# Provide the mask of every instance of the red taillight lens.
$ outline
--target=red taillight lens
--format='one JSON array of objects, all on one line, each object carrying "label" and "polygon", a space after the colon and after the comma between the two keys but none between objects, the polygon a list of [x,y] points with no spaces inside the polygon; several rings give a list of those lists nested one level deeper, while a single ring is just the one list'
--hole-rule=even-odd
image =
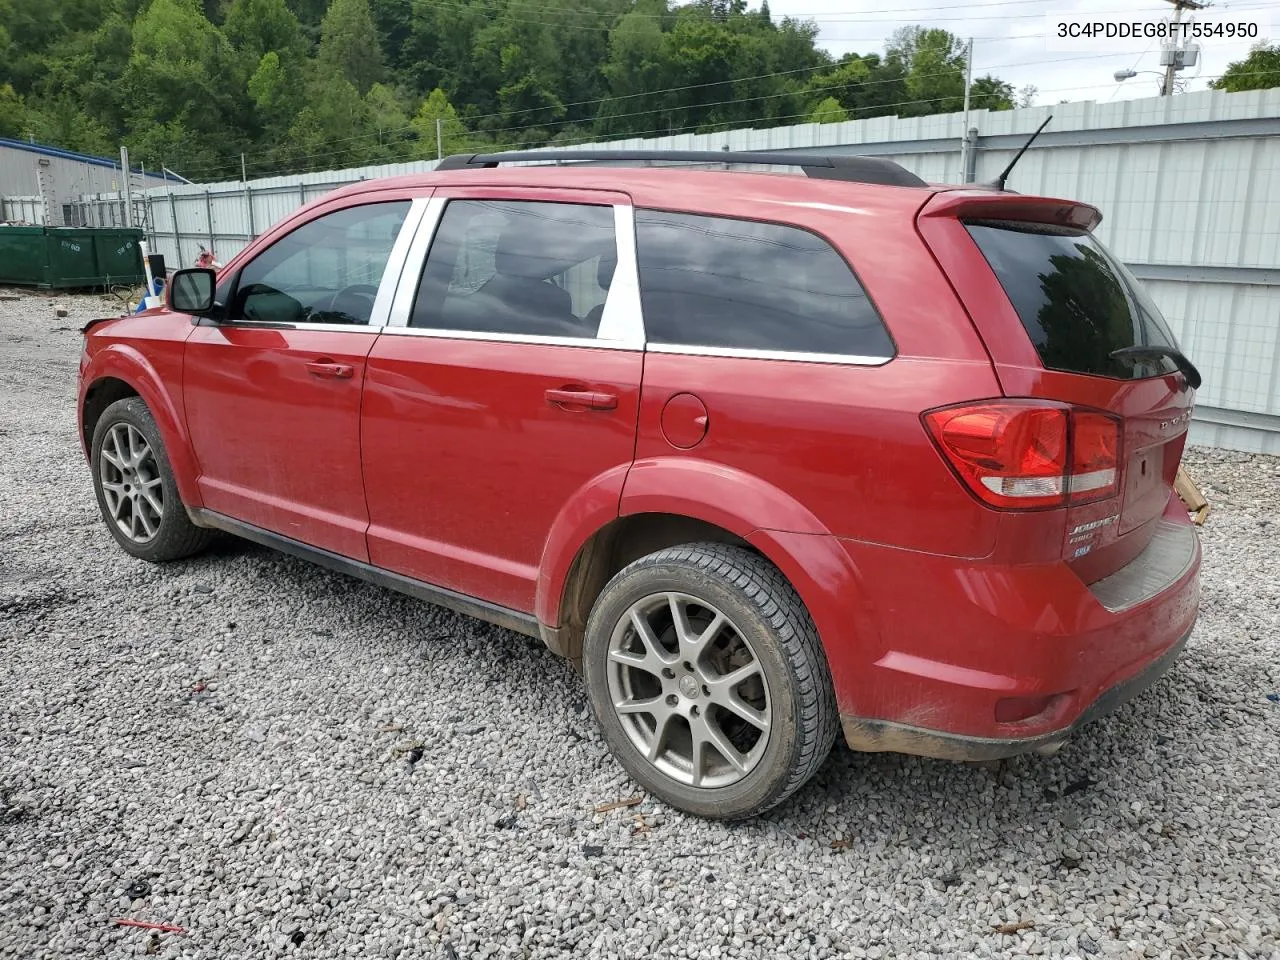
[{"label": "red taillight lens", "polygon": [[1113,496],[1118,488],[1119,421],[1107,415],[1043,401],[995,401],[928,412],[923,419],[947,460],[973,492],[991,506],[1014,509],[1054,507]]},{"label": "red taillight lens", "polygon": [[1064,407],[997,402],[930,412],[924,419],[949,462],[971,489],[985,501],[995,506],[1018,508],[1057,506],[1063,502],[1067,469],[1068,410]]},{"label": "red taillight lens", "polygon": [[1076,410],[1072,416],[1072,467],[1069,487],[1071,504],[1082,503],[1112,497],[1118,492],[1119,470],[1120,422],[1114,418],[1097,412]]}]

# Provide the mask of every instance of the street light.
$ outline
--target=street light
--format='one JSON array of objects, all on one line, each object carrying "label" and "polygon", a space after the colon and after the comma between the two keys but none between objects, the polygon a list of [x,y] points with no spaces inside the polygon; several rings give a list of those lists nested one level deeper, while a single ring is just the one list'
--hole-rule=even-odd
[{"label": "street light", "polygon": [[1148,74],[1156,76],[1159,78],[1158,88],[1161,95],[1167,95],[1172,92],[1165,89],[1165,72],[1149,70],[1136,71],[1132,69],[1118,70],[1113,75],[1115,80],[1119,83],[1137,76],[1140,74]]}]

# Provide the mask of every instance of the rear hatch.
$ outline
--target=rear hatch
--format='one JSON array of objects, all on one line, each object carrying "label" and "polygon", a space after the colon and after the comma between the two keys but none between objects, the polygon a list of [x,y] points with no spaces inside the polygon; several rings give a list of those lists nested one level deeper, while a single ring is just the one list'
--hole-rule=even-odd
[{"label": "rear hatch", "polygon": [[1115,495],[1068,508],[1061,552],[1087,584],[1107,576],[1129,562],[1147,546],[1170,500],[1188,429],[1194,393],[1176,362],[1158,349],[1178,350],[1175,340],[1154,302],[1133,275],[1091,235],[1101,216],[1087,205],[1006,194],[943,193],[936,196],[920,215],[920,230],[955,286],[989,352],[1005,396],[1053,401],[1108,414],[1118,420]]}]

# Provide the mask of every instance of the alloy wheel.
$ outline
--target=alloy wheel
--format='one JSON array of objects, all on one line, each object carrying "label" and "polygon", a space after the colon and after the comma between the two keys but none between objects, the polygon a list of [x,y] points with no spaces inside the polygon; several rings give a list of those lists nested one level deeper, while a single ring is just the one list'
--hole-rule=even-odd
[{"label": "alloy wheel", "polygon": [[152,540],[160,528],[164,508],[163,485],[154,452],[141,432],[131,424],[120,422],[112,426],[103,438],[99,453],[99,478],[108,513],[121,532],[133,542],[141,544]]},{"label": "alloy wheel", "polygon": [[767,745],[772,722],[771,701],[762,665],[747,639],[724,613],[706,601],[684,593],[667,592],[646,596],[630,606],[614,628],[609,644],[607,677],[611,704],[633,746],[659,771],[684,785],[709,789],[730,786],[747,776],[758,763]]}]

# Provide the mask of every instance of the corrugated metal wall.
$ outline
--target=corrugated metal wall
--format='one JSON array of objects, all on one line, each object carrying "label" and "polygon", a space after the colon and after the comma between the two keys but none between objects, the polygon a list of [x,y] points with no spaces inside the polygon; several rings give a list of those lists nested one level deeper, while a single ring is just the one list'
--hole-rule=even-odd
[{"label": "corrugated metal wall", "polygon": [[[41,148],[0,144],[0,219],[52,225],[79,225],[65,208],[85,195],[114,193],[122,188],[120,167],[109,165],[109,161],[87,162],[72,155],[60,156],[58,151]],[[138,191],[163,184],[163,178],[131,173],[131,189]]]},{"label": "corrugated metal wall", "polygon": [[[1191,436],[1195,442],[1280,455],[1280,89],[1233,94],[1216,91],[1103,104],[1087,102],[1000,112],[974,111],[970,116],[977,181],[994,178],[1046,115],[1054,120],[1018,165],[1008,185],[1019,192],[1061,196],[1095,203],[1105,213],[1099,236],[1146,282],[1186,350],[1206,375]],[[147,191],[153,244],[172,264],[191,265],[202,243],[225,261],[256,236],[303,204],[337,187],[360,180],[430,170],[435,163],[426,161],[233,183],[183,186]],[[961,114],[918,118],[890,118],[594,144],[584,148],[782,150],[886,156],[932,182],[961,182]]]}]

